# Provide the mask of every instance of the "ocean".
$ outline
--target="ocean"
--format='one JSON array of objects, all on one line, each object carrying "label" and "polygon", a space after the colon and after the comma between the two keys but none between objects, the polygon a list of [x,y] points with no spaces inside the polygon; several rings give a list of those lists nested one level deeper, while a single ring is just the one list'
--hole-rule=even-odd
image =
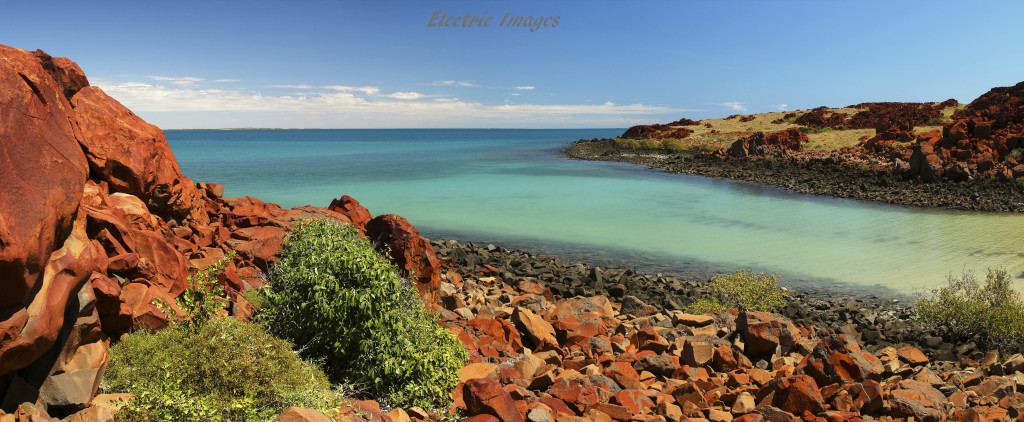
[{"label": "ocean", "polygon": [[345,130],[177,130],[165,132],[183,173],[194,180],[224,184],[226,196],[251,196],[287,207],[306,205],[327,206],[333,198],[351,194],[375,215],[393,213],[404,216],[427,237],[489,243],[605,266],[627,265],[644,271],[702,279],[738,268],[779,274],[781,284],[800,289],[845,289],[882,294],[909,295],[944,283],[947,275],[973,269],[982,276],[986,268],[1003,266],[1018,280],[1024,273],[1024,215],[931,210],[801,194],[742,182],[657,172],[624,163],[565,160],[558,153],[572,140],[617,136],[623,129],[512,130],[508,129],[429,129]]}]

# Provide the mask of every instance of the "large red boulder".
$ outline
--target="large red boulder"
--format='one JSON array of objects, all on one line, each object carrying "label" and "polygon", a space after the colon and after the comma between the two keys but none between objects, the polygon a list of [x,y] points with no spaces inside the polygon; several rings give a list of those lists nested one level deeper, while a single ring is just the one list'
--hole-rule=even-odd
[{"label": "large red boulder", "polygon": [[63,90],[43,68],[37,57],[27,51],[0,45],[0,141],[0,230],[0,292],[0,309],[23,304],[39,281],[50,252],[58,248],[71,227],[88,173],[88,164],[76,139],[81,135],[73,122],[74,113],[63,94]]},{"label": "large red boulder", "polygon": [[745,353],[751,356],[770,355],[778,348],[784,353],[788,352],[802,337],[800,331],[792,321],[780,315],[771,313],[751,311],[745,311],[740,313],[737,319],[737,331],[744,335],[745,345]]},{"label": "large red boulder", "polygon": [[806,411],[817,413],[824,411],[825,403],[814,380],[805,374],[786,378],[778,378],[773,380],[759,390],[758,395],[758,402],[771,396],[771,404],[785,411],[799,415]]},{"label": "large red boulder", "polygon": [[76,221],[75,216],[88,173],[88,163],[78,144],[79,131],[73,120],[74,112],[64,95],[64,89],[44,67],[37,56],[23,50],[0,45],[0,182],[0,292],[0,316],[0,375],[26,366],[52,345],[63,323],[64,305],[87,279],[95,250],[84,234],[84,220]]},{"label": "large red boulder", "polygon": [[106,181],[112,191],[128,193],[140,197],[156,214],[168,214],[178,218],[188,218],[203,223],[209,222],[204,207],[205,193],[198,190],[190,179],[183,176],[161,129],[146,122],[97,87],[84,87],[73,96],[71,102],[75,109],[75,118],[82,131],[81,145],[86,154],[93,177]]},{"label": "large red boulder", "polygon": [[396,266],[416,281],[416,287],[422,296],[432,295],[440,287],[440,262],[436,256],[433,248],[425,238],[421,237],[417,229],[404,218],[393,214],[379,215],[366,224],[366,234],[378,248],[386,248]]},{"label": "large red boulder", "polygon": [[841,334],[831,334],[822,339],[797,367],[814,378],[818,385],[827,385],[835,383],[843,384],[851,382],[858,382],[870,379],[878,381],[884,371],[880,360],[872,354],[862,350],[858,343],[853,339]]},{"label": "large red boulder", "polygon": [[464,385],[462,395],[470,414],[486,414],[491,415],[503,422],[523,422],[524,418],[517,408],[510,394],[504,390],[499,382],[489,378],[481,378],[468,380]]},{"label": "large red boulder", "polygon": [[331,204],[327,207],[330,210],[346,215],[360,231],[365,231],[366,226],[373,217],[366,208],[359,204],[357,200],[347,195],[343,195],[341,198],[332,200]]}]

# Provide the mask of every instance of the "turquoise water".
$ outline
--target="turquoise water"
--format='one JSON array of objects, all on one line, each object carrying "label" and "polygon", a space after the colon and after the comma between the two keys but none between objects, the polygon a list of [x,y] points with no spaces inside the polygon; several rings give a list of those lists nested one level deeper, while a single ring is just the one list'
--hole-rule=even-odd
[{"label": "turquoise water", "polygon": [[943,283],[948,273],[1003,265],[1016,277],[1024,272],[1024,216],[927,210],[805,195],[745,183],[648,171],[629,164],[566,160],[557,155],[567,142],[582,138],[613,137],[622,130],[204,130],[168,131],[166,135],[184,173],[195,180],[223,183],[226,196],[252,196],[287,207],[308,205],[325,206],[345,193],[356,198],[374,214],[395,213],[404,216],[428,237],[492,242],[589,262],[637,265],[649,271],[700,276],[739,267],[780,274],[783,282],[796,287],[845,286],[887,293],[911,293]]}]

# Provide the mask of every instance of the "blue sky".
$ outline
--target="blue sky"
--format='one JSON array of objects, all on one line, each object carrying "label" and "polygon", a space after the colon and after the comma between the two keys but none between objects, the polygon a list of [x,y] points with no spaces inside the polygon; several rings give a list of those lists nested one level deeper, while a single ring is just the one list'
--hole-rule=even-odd
[{"label": "blue sky", "polygon": [[[369,128],[394,127],[623,127],[639,123],[665,122],[684,117],[697,119],[818,106],[842,106],[868,101],[940,101],[951,97],[967,103],[992,87],[1011,85],[1024,80],[1024,2],[858,1],[799,0],[553,1],[149,1],[39,2],[0,0],[0,43],[72,58],[83,68],[93,85],[98,85],[147,120],[163,128],[282,127]],[[489,27],[457,28],[427,27],[433,13],[494,17]],[[505,15],[559,18],[558,26],[537,29],[501,27],[498,21]]]}]

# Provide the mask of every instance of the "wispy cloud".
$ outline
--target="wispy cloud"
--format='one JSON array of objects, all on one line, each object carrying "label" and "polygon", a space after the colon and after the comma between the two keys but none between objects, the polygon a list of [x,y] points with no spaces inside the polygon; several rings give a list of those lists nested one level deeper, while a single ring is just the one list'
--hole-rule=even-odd
[{"label": "wispy cloud", "polygon": [[427,97],[428,96],[417,92],[394,92],[396,93],[388,94],[384,95],[384,97],[403,100],[415,100]]},{"label": "wispy cloud", "polygon": [[518,86],[514,88],[517,90],[533,90],[536,88],[533,86]]},{"label": "wispy cloud", "polygon": [[218,83],[237,82],[240,82],[240,80],[238,79],[216,79],[211,81],[211,82]]},{"label": "wispy cloud", "polygon": [[193,77],[176,77],[154,76],[149,76],[150,79],[160,81],[166,81],[173,84],[184,86],[195,85],[195,84],[204,80],[203,78]]},{"label": "wispy cloud", "polygon": [[737,111],[747,111],[747,107],[743,106],[744,102],[730,101],[731,102],[718,103],[717,105],[723,106],[730,109]]},{"label": "wispy cloud", "polygon": [[786,104],[779,104],[776,108],[781,111],[785,111],[788,109],[788,105]]},{"label": "wispy cloud", "polygon": [[369,95],[377,95],[380,91],[379,87],[368,86],[356,87],[352,86],[334,85],[325,85],[320,88],[333,90],[341,92],[360,92]]},{"label": "wispy cloud", "polygon": [[472,87],[478,87],[482,86],[472,81],[463,81],[447,80],[442,81],[434,81],[430,83],[426,83],[426,85],[437,86],[449,86]]},{"label": "wispy cloud", "polygon": [[98,86],[133,110],[142,113],[156,124],[171,127],[223,127],[213,123],[202,126],[195,121],[217,121],[212,116],[231,116],[241,121],[247,114],[253,125],[287,127],[575,127],[596,126],[611,127],[636,124],[641,121],[664,120],[654,116],[691,111],[672,107],[606,102],[599,104],[512,104],[496,105],[453,97],[434,96],[416,92],[397,92],[382,94],[379,87],[369,86],[326,85],[308,92],[286,95],[264,95],[260,92],[241,89],[214,89],[178,84],[168,79],[169,85],[141,82],[96,82]]},{"label": "wispy cloud", "polygon": [[279,88],[304,89],[312,89],[313,87],[309,85],[305,84],[279,84],[277,85],[270,85],[270,87]]}]

